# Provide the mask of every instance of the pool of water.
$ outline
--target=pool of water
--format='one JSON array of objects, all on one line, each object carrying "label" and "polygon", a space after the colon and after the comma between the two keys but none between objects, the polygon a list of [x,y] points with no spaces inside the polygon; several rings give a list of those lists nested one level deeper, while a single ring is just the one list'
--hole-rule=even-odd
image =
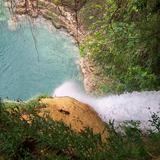
[{"label": "pool of water", "polygon": [[1,9],[0,20],[0,97],[3,98],[15,99],[19,98],[24,100],[36,95],[45,93],[49,94],[60,84],[65,80],[74,79],[78,80],[80,77],[79,71],[76,62],[78,58],[79,53],[78,49],[74,43],[72,38],[65,33],[56,29],[43,19],[38,19],[33,22],[32,20],[26,17],[17,24],[11,24],[8,18],[6,18]]}]

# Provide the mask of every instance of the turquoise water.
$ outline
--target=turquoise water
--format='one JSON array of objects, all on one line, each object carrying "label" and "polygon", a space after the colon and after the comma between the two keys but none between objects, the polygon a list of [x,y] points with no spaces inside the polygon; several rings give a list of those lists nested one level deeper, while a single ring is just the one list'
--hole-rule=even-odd
[{"label": "turquoise water", "polygon": [[29,20],[25,20],[17,25],[16,29],[8,26],[8,22],[4,17],[0,21],[0,97],[3,98],[15,99],[19,98],[24,100],[36,95],[46,93],[51,94],[54,89],[63,82],[67,80],[74,79],[79,79],[79,71],[75,61],[78,59],[79,52],[78,49],[73,42],[73,39],[64,33],[48,25],[41,21],[29,23]]}]

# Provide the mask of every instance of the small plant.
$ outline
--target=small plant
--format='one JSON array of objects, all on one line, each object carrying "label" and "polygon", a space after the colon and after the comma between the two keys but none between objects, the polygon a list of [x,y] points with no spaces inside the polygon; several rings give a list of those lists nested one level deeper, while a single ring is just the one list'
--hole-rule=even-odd
[{"label": "small plant", "polygon": [[153,113],[152,116],[152,120],[148,120],[151,122],[151,126],[155,128],[153,130],[160,133],[160,116],[159,118],[158,113],[156,114],[157,113]]}]

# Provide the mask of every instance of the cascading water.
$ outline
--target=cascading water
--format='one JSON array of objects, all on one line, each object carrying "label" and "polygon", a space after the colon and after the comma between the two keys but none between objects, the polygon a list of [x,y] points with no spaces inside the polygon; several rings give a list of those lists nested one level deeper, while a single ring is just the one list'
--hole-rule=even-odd
[{"label": "cascading water", "polygon": [[2,0],[0,0],[1,4],[0,11],[0,98],[18,99],[19,98],[24,100],[36,95],[45,93],[50,94],[53,88],[55,88],[59,85],[64,81],[70,79],[79,79],[80,77],[79,70],[76,63],[79,55],[79,51],[75,44],[73,40],[69,35],[62,31],[56,29],[47,21],[41,18],[33,20],[28,17],[19,17],[17,23],[15,18],[10,16],[3,4],[4,4]]},{"label": "cascading water", "polygon": [[76,82],[72,81],[69,81],[64,83],[60,86],[54,91],[53,96],[70,96],[75,98],[76,99],[88,104],[92,107],[93,107],[104,121],[109,122],[109,120],[115,120],[116,124],[118,124],[124,121],[133,120],[137,121],[141,121],[141,126],[143,129],[147,129],[150,127],[149,124],[148,120],[150,120],[153,113],[153,112],[160,116],[160,91],[152,91],[138,92],[126,93],[119,95],[110,95],[102,97],[92,97],[85,94],[85,93],[79,86]]}]

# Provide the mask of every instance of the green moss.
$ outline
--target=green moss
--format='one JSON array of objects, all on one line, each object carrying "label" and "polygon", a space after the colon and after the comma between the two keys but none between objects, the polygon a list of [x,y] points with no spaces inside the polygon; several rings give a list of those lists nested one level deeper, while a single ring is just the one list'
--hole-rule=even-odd
[{"label": "green moss", "polygon": [[55,13],[48,10],[47,12],[43,14],[43,17],[46,19],[51,21],[54,26],[58,29],[60,29],[63,25],[64,27],[63,23],[58,17]]}]

